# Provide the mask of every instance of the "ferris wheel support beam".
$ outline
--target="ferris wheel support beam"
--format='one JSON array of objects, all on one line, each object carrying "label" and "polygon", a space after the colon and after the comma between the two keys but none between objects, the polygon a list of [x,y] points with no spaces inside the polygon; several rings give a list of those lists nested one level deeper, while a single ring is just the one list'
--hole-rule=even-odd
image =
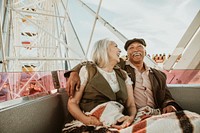
[{"label": "ferris wheel support beam", "polygon": [[5,47],[3,39],[2,29],[2,25],[1,16],[0,19],[0,47],[2,55],[2,61],[1,61],[3,65],[3,69],[2,67],[3,71],[7,72],[7,65],[6,61],[7,63],[6,58],[5,51]]},{"label": "ferris wheel support beam", "polygon": [[[53,17],[60,18],[65,18],[65,16],[56,15],[52,14],[43,13],[37,12],[27,11],[16,9],[15,8],[16,11],[21,12],[33,14],[40,15]],[[9,6],[9,8],[10,8],[10,7]]]},{"label": "ferris wheel support beam", "polygon": [[[91,15],[95,16],[99,22],[100,22],[112,33],[124,43],[128,40],[127,38],[114,27],[108,22],[100,16],[88,6],[83,2],[81,0],[77,0],[82,7],[86,9],[90,14],[91,12]],[[145,62],[151,67],[161,69],[152,59],[147,56],[145,56]]]},{"label": "ferris wheel support beam", "polygon": [[100,0],[98,8],[96,14],[93,26],[89,40],[88,46],[86,52],[86,58],[87,56],[91,42],[93,35],[96,24],[96,23],[98,19],[100,9],[102,1],[103,0]]},{"label": "ferris wheel support beam", "polygon": [[64,57],[66,58],[52,57],[7,57],[7,60],[83,60],[83,58],[72,58]]},{"label": "ferris wheel support beam", "polygon": [[[163,66],[165,70],[182,69],[195,69],[195,67],[199,64],[195,65],[195,63],[199,62],[199,55],[197,54],[200,54],[199,46],[200,38],[200,29],[199,31],[200,25],[200,11],[199,11],[190,25],[183,36],[174,50],[172,54],[169,59],[165,62]],[[177,60],[181,55],[180,61],[177,62]]]},{"label": "ferris wheel support beam", "polygon": [[29,19],[29,18],[22,14],[17,10],[13,8],[11,8],[12,10],[16,12],[22,16],[28,20],[26,21],[28,21],[36,26],[42,30],[50,36],[58,41],[62,44],[65,45],[63,46],[68,48],[78,55],[80,54],[78,53],[74,50],[73,51],[73,47],[72,49],[69,45],[66,45],[66,43],[53,35],[50,33],[45,29],[34,22]]},{"label": "ferris wheel support beam", "polygon": [[[5,23],[8,18],[7,13],[8,15],[8,11],[5,7],[4,9],[3,0],[1,4],[2,4],[1,10],[2,9],[1,11],[2,13],[5,8],[5,15],[4,16],[1,16],[2,14],[0,16],[0,47],[2,56],[1,54],[2,61],[1,59],[2,67],[2,71],[8,72],[7,71],[7,65],[6,56],[5,47],[5,43],[3,35],[3,30],[9,25],[8,24],[9,23]],[[3,20],[2,21],[2,17],[5,19]],[[8,4],[8,1],[6,1],[7,3],[5,4]],[[1,22],[4,21],[4,23]],[[6,24],[8,25],[6,25],[4,24]]]},{"label": "ferris wheel support beam", "polygon": [[124,35],[120,33],[117,29],[110,24],[104,19],[100,16],[98,15],[96,16],[97,13],[94,11],[83,2],[81,0],[77,0],[81,5],[82,7],[86,9],[89,13],[92,13],[90,14],[96,17],[97,17],[98,21],[100,22],[114,34],[124,43],[128,40]]}]

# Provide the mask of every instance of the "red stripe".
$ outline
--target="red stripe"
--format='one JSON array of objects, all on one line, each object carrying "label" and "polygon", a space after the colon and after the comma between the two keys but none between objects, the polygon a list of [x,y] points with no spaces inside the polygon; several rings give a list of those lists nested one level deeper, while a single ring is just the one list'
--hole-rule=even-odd
[{"label": "red stripe", "polygon": [[133,126],[132,133],[146,133],[147,121],[145,120],[143,120],[138,123],[134,125]]},{"label": "red stripe", "polygon": [[30,42],[22,42],[22,44],[26,44],[24,45],[30,44]]},{"label": "red stripe", "polygon": [[103,106],[99,108],[94,112],[93,111],[92,116],[94,116],[98,119],[100,119],[101,116],[106,106]]}]

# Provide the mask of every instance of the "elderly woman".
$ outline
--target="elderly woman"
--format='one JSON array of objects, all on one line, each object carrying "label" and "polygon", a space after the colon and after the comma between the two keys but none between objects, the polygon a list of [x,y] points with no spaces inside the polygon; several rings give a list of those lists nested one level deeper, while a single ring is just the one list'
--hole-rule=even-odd
[{"label": "elderly woman", "polygon": [[[74,97],[70,97],[68,101],[68,109],[74,118],[80,121],[85,125],[93,125],[98,126],[102,125],[105,126],[106,120],[100,120],[97,116],[85,113],[86,112],[90,112],[96,107],[104,103],[108,103],[110,101],[115,101],[120,104],[117,106],[124,105],[126,112],[122,115],[116,115],[119,116],[115,122],[111,123],[107,126],[115,128],[120,129],[124,128],[130,125],[134,120],[136,113],[136,108],[134,99],[133,95],[132,82],[125,71],[115,65],[120,61],[119,56],[121,51],[120,50],[115,42],[107,39],[103,39],[96,42],[94,46],[93,51],[92,58],[93,62],[87,63],[87,65],[82,67],[79,74],[81,82],[80,90],[75,92]],[[113,111],[115,110],[110,110]]]}]

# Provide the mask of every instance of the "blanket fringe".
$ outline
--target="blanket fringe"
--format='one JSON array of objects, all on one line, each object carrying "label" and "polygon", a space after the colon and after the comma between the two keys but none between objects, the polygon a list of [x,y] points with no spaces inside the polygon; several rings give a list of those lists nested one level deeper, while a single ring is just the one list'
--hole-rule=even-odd
[{"label": "blanket fringe", "polygon": [[77,120],[73,120],[72,122],[65,124],[65,126],[62,131],[64,133],[81,133],[85,132],[88,133],[120,133],[117,131],[109,130],[109,128],[101,126],[94,126],[92,125],[88,126]]}]

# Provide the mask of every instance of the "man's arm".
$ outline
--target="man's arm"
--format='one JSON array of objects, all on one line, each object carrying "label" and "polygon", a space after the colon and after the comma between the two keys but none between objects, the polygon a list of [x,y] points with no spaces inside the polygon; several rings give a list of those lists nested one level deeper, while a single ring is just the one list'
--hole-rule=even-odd
[{"label": "man's arm", "polygon": [[177,111],[182,110],[182,109],[176,102],[172,96],[167,86],[166,82],[166,78],[167,78],[165,74],[162,72],[160,72],[164,75],[165,79],[164,77],[165,92],[165,97],[163,105],[162,113],[167,113]]},{"label": "man's arm", "polygon": [[75,66],[72,70],[68,71],[64,74],[64,77],[66,77],[66,91],[69,97],[73,97],[74,95],[74,91],[76,90],[78,91],[80,87],[80,81],[79,72],[82,66],[84,66],[89,62],[87,61],[88,62],[83,62]]},{"label": "man's arm", "polygon": [[165,92],[165,103],[164,101],[163,106],[162,113],[167,113],[177,111],[183,110],[176,102],[173,98],[167,86],[166,85]]},{"label": "man's arm", "polygon": [[78,64],[73,68],[71,70],[64,73],[64,77],[68,78],[72,75],[69,75],[73,72],[75,72],[79,73],[79,72],[83,65],[84,66],[88,63],[85,61],[83,62]]},{"label": "man's arm", "polygon": [[78,72],[73,71],[72,73],[71,71],[69,78],[66,78],[66,90],[67,94],[69,97],[73,97],[74,95],[75,90],[77,90],[78,91],[80,87],[80,78]]},{"label": "man's arm", "polygon": [[[157,81],[158,81],[161,88],[159,88],[164,90],[163,94],[164,92],[164,97],[161,98],[160,96],[161,99],[158,99],[156,100],[161,102],[159,106],[160,106],[161,109],[162,107],[162,113],[166,113],[171,112],[182,110],[182,109],[176,102],[172,96],[167,86],[166,79],[167,81],[167,77],[165,73],[159,70],[155,69],[150,69],[152,70]],[[157,98],[159,98],[158,96]]]}]

